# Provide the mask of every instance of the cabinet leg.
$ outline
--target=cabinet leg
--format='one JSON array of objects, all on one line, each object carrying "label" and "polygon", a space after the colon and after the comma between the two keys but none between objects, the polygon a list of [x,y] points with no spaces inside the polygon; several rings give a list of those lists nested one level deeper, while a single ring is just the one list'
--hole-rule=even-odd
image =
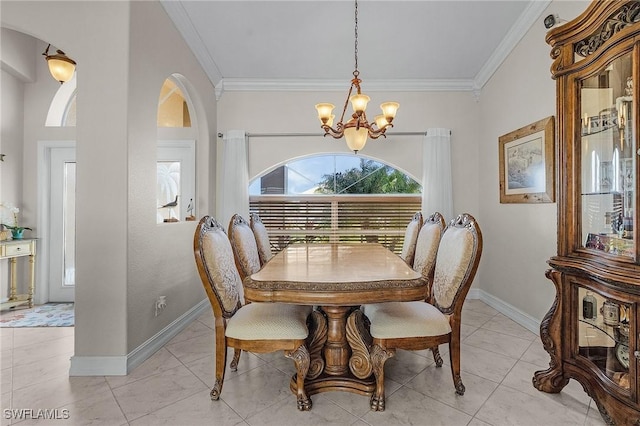
[{"label": "cabinet leg", "polygon": [[559,393],[568,383],[569,379],[564,377],[562,363],[561,315],[562,315],[561,303],[558,295],[561,290],[561,284],[562,274],[554,270],[548,270],[545,275],[553,282],[556,288],[556,296],[553,304],[541,323],[540,328],[540,335],[545,350],[549,353],[550,357],[549,369],[545,370],[536,371],[532,380],[534,387],[539,390],[549,393]]}]

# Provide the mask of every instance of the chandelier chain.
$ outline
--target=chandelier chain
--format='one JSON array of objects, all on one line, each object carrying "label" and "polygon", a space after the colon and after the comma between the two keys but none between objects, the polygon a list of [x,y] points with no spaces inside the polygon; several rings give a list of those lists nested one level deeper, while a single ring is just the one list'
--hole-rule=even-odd
[{"label": "chandelier chain", "polygon": [[359,73],[358,68],[358,5],[357,0],[355,0],[355,28],[354,26],[355,40],[354,52],[355,58],[355,65],[354,76],[357,77]]}]

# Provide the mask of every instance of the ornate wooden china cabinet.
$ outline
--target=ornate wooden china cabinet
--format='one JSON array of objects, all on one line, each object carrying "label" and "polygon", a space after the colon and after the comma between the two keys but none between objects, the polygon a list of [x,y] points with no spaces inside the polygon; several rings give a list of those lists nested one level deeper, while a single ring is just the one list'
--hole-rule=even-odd
[{"label": "ornate wooden china cabinet", "polygon": [[558,162],[558,254],[547,261],[551,267],[545,275],[554,282],[557,293],[554,303],[541,324],[541,338],[545,349],[551,357],[549,369],[535,372],[533,385],[541,391],[557,393],[572,379],[577,380],[595,401],[607,424],[640,424],[640,383],[638,376],[640,365],[640,260],[638,176],[640,153],[638,147],[640,76],[640,1],[595,1],[576,19],[550,31],[546,40],[552,47],[552,75],[557,84]]}]

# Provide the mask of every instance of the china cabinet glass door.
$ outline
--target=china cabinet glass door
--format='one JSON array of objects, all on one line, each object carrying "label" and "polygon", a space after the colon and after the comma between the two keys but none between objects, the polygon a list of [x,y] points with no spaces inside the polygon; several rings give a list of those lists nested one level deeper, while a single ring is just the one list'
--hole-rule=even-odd
[{"label": "china cabinet glass door", "polygon": [[600,251],[616,257],[635,257],[634,241],[636,194],[635,188],[636,174],[636,145],[632,103],[633,88],[632,71],[632,56],[631,52],[614,60],[600,72],[580,81],[581,158],[582,230],[582,242],[586,248]]},{"label": "china cabinet glass door", "polygon": [[630,392],[630,378],[629,374],[630,358],[629,344],[630,322],[632,315],[632,305],[608,298],[594,290],[579,286],[578,291],[578,333],[577,343],[578,349],[578,355],[585,358],[604,374],[621,392],[626,393]]}]

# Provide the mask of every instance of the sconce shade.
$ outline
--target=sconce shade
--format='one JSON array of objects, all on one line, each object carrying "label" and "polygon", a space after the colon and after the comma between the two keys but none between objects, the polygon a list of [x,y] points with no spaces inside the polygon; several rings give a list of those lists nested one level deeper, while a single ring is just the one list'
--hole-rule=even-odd
[{"label": "sconce shade", "polygon": [[62,83],[69,81],[73,76],[76,66],[76,62],[69,58],[59,49],[55,55],[49,55],[48,52],[50,47],[50,43],[43,54],[47,62],[49,70],[54,79]]}]

